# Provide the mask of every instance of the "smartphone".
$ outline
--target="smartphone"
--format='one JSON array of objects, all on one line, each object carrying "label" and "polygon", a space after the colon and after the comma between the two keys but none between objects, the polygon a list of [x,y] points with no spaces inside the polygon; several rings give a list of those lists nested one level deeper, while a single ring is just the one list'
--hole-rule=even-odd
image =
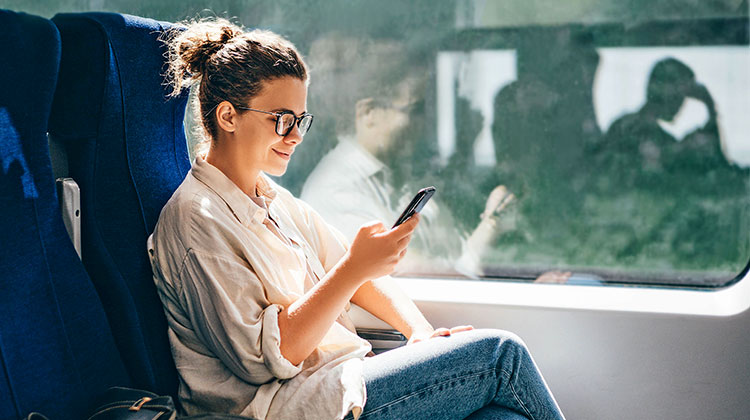
[{"label": "smartphone", "polygon": [[422,210],[422,209],[430,198],[432,197],[436,190],[435,186],[432,186],[421,189],[418,192],[401,214],[393,226],[393,229],[407,220],[416,213]]}]

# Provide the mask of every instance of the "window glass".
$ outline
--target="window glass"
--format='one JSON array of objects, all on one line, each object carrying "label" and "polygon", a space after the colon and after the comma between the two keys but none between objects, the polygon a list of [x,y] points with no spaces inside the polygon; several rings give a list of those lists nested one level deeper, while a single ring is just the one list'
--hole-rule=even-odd
[{"label": "window glass", "polygon": [[[1,6],[51,17],[56,12],[110,10],[170,21],[213,15],[229,17],[247,27],[267,28],[285,35],[299,47],[312,70],[308,106],[316,121],[279,182],[318,210],[333,225],[352,238],[359,225],[375,218],[390,226],[414,194],[422,187],[434,185],[438,192],[423,211],[422,222],[399,272],[405,275],[582,284],[623,283],[707,287],[727,285],[745,269],[750,255],[750,94],[750,56],[747,0],[653,2],[644,0],[585,0],[365,1],[136,1],[5,1]],[[191,145],[199,141],[190,129]],[[188,113],[188,127],[197,126]]]},{"label": "window glass", "polygon": [[503,2],[477,2],[463,8],[463,19],[449,49],[438,53],[438,94],[439,144],[447,151],[459,143],[460,101],[467,100],[482,113],[485,124],[474,139],[474,165],[487,168],[517,195],[518,215],[510,235],[503,233],[482,257],[485,272],[504,277],[515,270],[521,275],[543,275],[537,281],[561,281],[560,276],[549,277],[543,270],[573,271],[568,283],[620,282],[714,286],[729,283],[748,263],[748,178],[750,162],[750,95],[750,50],[748,44],[747,2],[723,2],[708,4],[693,2],[576,2],[572,5],[535,1],[517,5],[517,20]]}]

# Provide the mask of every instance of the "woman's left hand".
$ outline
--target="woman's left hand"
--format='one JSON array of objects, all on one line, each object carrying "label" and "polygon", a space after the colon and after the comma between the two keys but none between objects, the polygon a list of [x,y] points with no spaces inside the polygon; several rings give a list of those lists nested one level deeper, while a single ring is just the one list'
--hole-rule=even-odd
[{"label": "woman's left hand", "polygon": [[468,331],[473,330],[473,326],[469,325],[463,326],[457,326],[449,329],[447,328],[439,328],[432,330],[419,331],[412,334],[407,343],[407,345],[413,344],[422,341],[437,337],[446,337],[456,333]]}]

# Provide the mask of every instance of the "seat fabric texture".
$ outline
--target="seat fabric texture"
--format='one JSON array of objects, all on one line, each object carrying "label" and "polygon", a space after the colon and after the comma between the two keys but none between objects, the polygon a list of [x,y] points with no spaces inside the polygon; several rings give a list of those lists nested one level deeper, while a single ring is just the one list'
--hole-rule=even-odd
[{"label": "seat fabric texture", "polygon": [[62,44],[59,84],[55,97],[50,124],[50,135],[63,143],[68,155],[70,176],[77,181],[81,189],[83,262],[99,293],[109,319],[118,348],[135,387],[176,397],[178,379],[168,342],[166,319],[154,284],[146,247],[147,238],[154,228],[161,209],[182,181],[190,168],[183,122],[187,95],[168,100],[164,76],[166,69],[166,47],[158,37],[172,25],[164,22],[115,13],[83,13],[79,14],[58,14],[52,19],[60,31]]},{"label": "seat fabric texture", "polygon": [[112,385],[129,386],[129,381],[115,344],[100,300],[78,257],[64,226],[56,195],[46,133],[57,78],[61,47],[58,30],[48,19],[0,9],[0,291],[0,419],[16,419],[25,417],[32,411],[40,412],[57,419],[85,419],[96,398]]}]

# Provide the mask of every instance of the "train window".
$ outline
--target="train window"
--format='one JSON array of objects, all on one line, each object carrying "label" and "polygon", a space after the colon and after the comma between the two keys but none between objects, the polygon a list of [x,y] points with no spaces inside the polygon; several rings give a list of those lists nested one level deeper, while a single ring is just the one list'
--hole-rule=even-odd
[{"label": "train window", "polygon": [[386,1],[189,1],[128,2],[101,0],[83,5],[50,1],[43,5],[12,1],[7,7],[48,16],[60,11],[111,10],[171,21],[205,15],[207,7],[246,26],[268,28],[285,35],[301,49],[312,71],[307,110],[315,115],[315,124],[295,153],[287,173],[277,181],[309,203],[350,238],[361,224],[375,218],[391,224],[418,189],[434,184],[438,192],[423,211],[422,223],[399,272],[405,276],[579,284],[644,284],[711,288],[728,285],[746,269],[750,253],[750,55],[748,0],[654,2],[641,0],[559,1],[546,0]]},{"label": "train window", "polygon": [[719,5],[649,4],[632,0],[595,11],[588,5],[579,8],[537,1],[514,8],[500,2],[475,3],[464,8],[463,28],[452,37],[448,49],[437,53],[438,145],[447,170],[457,160],[461,169],[442,181],[452,184],[456,176],[467,176],[458,191],[477,178],[486,182],[465,199],[450,202],[457,214],[477,214],[495,185],[502,184],[515,194],[516,207],[509,206],[497,217],[513,220],[483,252],[481,268],[488,277],[524,277],[538,282],[601,283],[640,283],[708,287],[725,285],[743,271],[748,261],[748,179],[750,163],[749,120],[750,57],[747,2]]}]

